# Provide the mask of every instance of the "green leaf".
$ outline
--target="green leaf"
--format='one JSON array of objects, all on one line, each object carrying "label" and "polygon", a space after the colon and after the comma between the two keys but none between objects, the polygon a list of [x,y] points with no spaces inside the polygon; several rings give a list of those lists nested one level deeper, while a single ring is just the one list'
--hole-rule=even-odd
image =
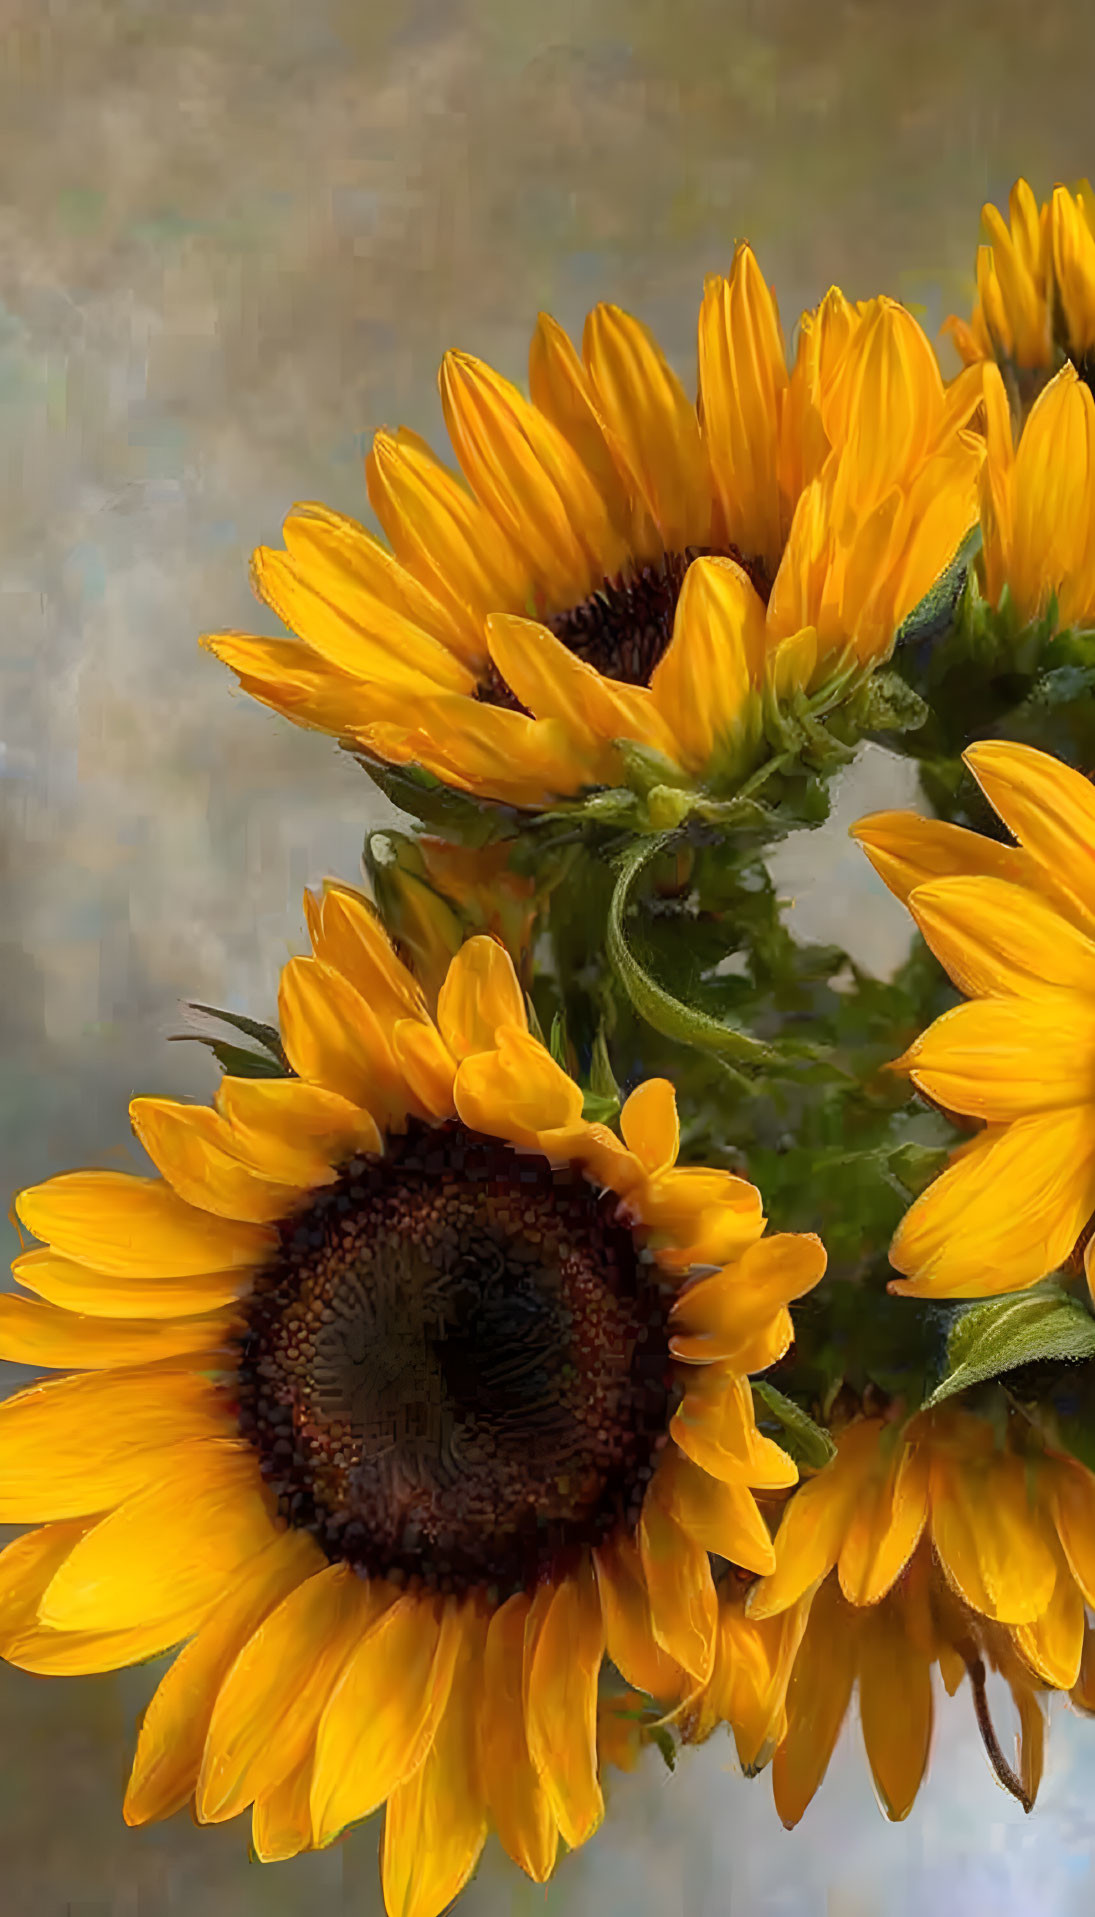
[{"label": "green leaf", "polygon": [[567,1028],[565,1013],[555,1012],[550,1029],[549,1050],[551,1058],[563,1070],[569,1073]]},{"label": "green leaf", "polygon": [[237,1046],[228,1041],[197,1033],[171,1034],[169,1042],[197,1042],[210,1050],[226,1074],[240,1078],[282,1078],[289,1075],[272,1057]]},{"label": "green leaf", "polygon": [[752,1380],[753,1393],[782,1428],[788,1452],[797,1462],[819,1469],[829,1462],[835,1454],[836,1447],[829,1433],[816,1423],[803,1409],[765,1380]]},{"label": "green leaf", "polygon": [[656,981],[640,963],[628,945],[624,926],[632,885],[646,866],[672,842],[674,835],[667,833],[637,843],[619,864],[607,920],[606,939],[610,961],[637,1013],[660,1034],[740,1063],[756,1066],[775,1060],[773,1049],[748,1033],[684,1003]]},{"label": "green leaf", "polygon": [[603,1024],[598,1027],[592,1048],[590,1076],[590,1092],[604,1100],[613,1102],[618,1111],[621,1102],[620,1090],[612,1069]]},{"label": "green leaf", "polygon": [[920,602],[906,617],[898,631],[895,643],[899,646],[937,638],[948,629],[954,618],[965,584],[967,572],[983,541],[980,525],[971,529],[954,557]]},{"label": "green leaf", "polygon": [[668,1771],[675,1772],[677,1757],[676,1747],[668,1727],[661,1723],[656,1723],[649,1732],[650,1740],[658,1750]]},{"label": "green leaf", "polygon": [[1016,1297],[997,1298],[971,1307],[957,1318],[948,1339],[946,1376],[926,1402],[934,1405],[976,1384],[1033,1361],[1056,1360],[1075,1361],[1095,1357],[1095,1321],[1080,1301],[1057,1286],[1048,1284]]},{"label": "green leaf", "polygon": [[255,1020],[245,1015],[222,1010],[199,1002],[190,1001],[188,1009],[226,1025],[257,1041],[278,1065],[281,1076],[294,1076],[276,1026]]}]

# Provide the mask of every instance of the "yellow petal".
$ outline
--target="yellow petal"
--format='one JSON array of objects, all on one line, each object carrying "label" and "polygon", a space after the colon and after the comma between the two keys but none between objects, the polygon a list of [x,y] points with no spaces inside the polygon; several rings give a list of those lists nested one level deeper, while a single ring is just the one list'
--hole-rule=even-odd
[{"label": "yellow petal", "polygon": [[446,425],[465,476],[514,549],[523,554],[542,592],[559,608],[581,602],[600,580],[618,571],[626,558],[625,548],[613,529],[596,485],[564,435],[506,380],[471,355],[451,351],[443,361],[440,386]]},{"label": "yellow petal", "polygon": [[598,1677],[604,1653],[604,1635],[599,1598],[591,1567],[584,1565],[555,1589],[537,1638],[529,1676],[526,1724],[529,1752],[565,1841],[574,1849],[592,1835],[603,1817],[604,1804],[597,1776],[597,1703]]},{"label": "yellow petal", "polygon": [[927,1448],[902,1442],[896,1443],[888,1469],[862,1488],[852,1508],[838,1562],[840,1587],[851,1604],[874,1605],[890,1589],[912,1556],[927,1521],[929,1464]]},{"label": "yellow petal", "polygon": [[388,1597],[361,1582],[344,1563],[326,1566],[290,1592],[266,1617],[235,1658],[219,1690],[211,1716],[195,1798],[197,1814],[202,1822],[224,1821],[284,1780],[313,1746],[318,1723],[342,1667]]},{"label": "yellow petal", "polygon": [[687,1381],[683,1400],[670,1422],[670,1434],[682,1451],[703,1471],[722,1481],[759,1488],[784,1488],[797,1482],[798,1468],[778,1444],[757,1431],[752,1391],[747,1381],[725,1365],[714,1363],[692,1373]]},{"label": "yellow petal", "polygon": [[501,1605],[491,1617],[485,1649],[480,1749],[485,1787],[491,1813],[500,1841],[509,1855],[538,1884],[546,1881],[554,1867],[559,1831],[547,1794],[529,1755],[525,1724],[523,1669],[526,1625],[531,1601],[520,1592]]},{"label": "yellow petal", "polygon": [[260,546],[251,557],[251,582],[256,594],[325,662],[354,679],[398,684],[423,692],[437,686],[470,693],[475,683],[471,674],[437,637],[388,605],[360,591],[336,605],[324,596],[308,573],[290,555]]},{"label": "yellow petal", "polygon": [[[633,532],[633,516],[621,470],[624,464],[621,456],[612,457],[609,429],[597,409],[591,383],[580,359],[564,330],[547,313],[541,313],[530,345],[529,364],[529,390],[535,406],[564,435],[594,479],[611,523],[624,540]],[[635,558],[650,557],[645,548],[634,548]]]},{"label": "yellow petal", "polygon": [[441,1613],[436,1603],[408,1595],[396,1599],[366,1633],[341,1670],[318,1728],[311,1800],[314,1839],[319,1846],[329,1842],[348,1825],[370,1814],[422,1764],[433,1742],[447,1702],[463,1640],[460,1609],[450,1600]]},{"label": "yellow petal", "polygon": [[485,1843],[488,1825],[479,1751],[478,1721],[481,1704],[484,1622],[466,1606],[462,1624],[463,1640],[444,1713],[424,1763],[388,1798],[380,1864],[387,1917],[437,1917],[457,1896],[473,1872]]},{"label": "yellow petal", "polygon": [[963,756],[991,804],[1028,853],[1060,883],[1066,884],[1088,913],[1095,913],[1095,791],[1082,775],[1033,747],[989,740],[969,748]]},{"label": "yellow petal", "polygon": [[773,1761],[773,1794],[777,1812],[786,1829],[797,1825],[824,1777],[851,1698],[857,1667],[858,1638],[857,1615],[845,1605],[835,1579],[826,1579],[816,1595],[788,1687],[786,1732]]},{"label": "yellow petal", "polygon": [[1051,1508],[1056,1529],[1069,1568],[1087,1603],[1095,1607],[1095,1476],[1078,1462],[1060,1458],[1054,1460],[1051,1478]]},{"label": "yellow petal", "polygon": [[622,1534],[595,1549],[594,1560],[604,1624],[607,1655],[628,1684],[655,1697],[668,1700],[678,1696],[685,1685],[685,1675],[679,1664],[662,1649],[654,1636],[650,1605],[639,1549],[632,1539]]},{"label": "yellow petal", "polygon": [[219,1600],[248,1562],[263,1553],[277,1533],[272,1500],[263,1486],[255,1456],[250,1448],[227,1442],[183,1445],[151,1486],[129,1498],[82,1539],[54,1576],[39,1605],[40,1622],[58,1630],[115,1630],[138,1626],[143,1620],[200,1612]]},{"label": "yellow petal", "polygon": [[1072,993],[1046,991],[1035,998],[978,1000],[944,1013],[909,1049],[901,1062],[918,1088],[947,1109],[970,1114],[996,1123],[1095,1101],[1095,1004]]},{"label": "yellow petal", "polygon": [[372,705],[372,687],[333,668],[303,643],[232,632],[203,634],[201,646],[237,674],[242,690],[301,726],[324,731],[336,737],[352,735],[356,727],[367,723]]},{"label": "yellow petal", "polygon": [[312,1849],[310,1794],[314,1755],[310,1751],[287,1776],[256,1800],[252,1809],[252,1848],[260,1862],[283,1861]]},{"label": "yellow petal", "polygon": [[625,1101],[620,1114],[620,1130],[625,1143],[649,1173],[656,1174],[675,1165],[679,1149],[680,1129],[675,1090],[667,1079],[649,1079],[639,1085]]},{"label": "yellow petal", "polygon": [[708,1554],[704,1547],[691,1538],[671,1514],[657,1492],[657,1479],[645,1498],[638,1533],[638,1541],[655,1639],[669,1656],[702,1685],[707,1682],[713,1665],[718,1608]]},{"label": "yellow petal", "polygon": [[1038,1618],[1049,1604],[1056,1577],[1056,1565],[1039,1511],[1030,1502],[1026,1471],[1022,1459],[1005,1453],[985,1461],[957,1461],[940,1452],[933,1456],[931,1474],[931,1529],[936,1551],[950,1579],[966,1602],[987,1617],[1011,1624],[1028,1623]]},{"label": "yellow petal", "polygon": [[761,1236],[765,1224],[759,1192],[751,1184],[727,1171],[702,1167],[673,1167],[650,1178],[635,1196],[641,1220],[651,1233],[654,1246],[667,1269],[685,1271],[692,1265],[722,1264],[738,1256]]},{"label": "yellow petal", "polygon": [[773,1572],[776,1563],[771,1538],[751,1491],[743,1483],[710,1475],[679,1451],[670,1450],[663,1456],[658,1469],[659,1492],[682,1531],[708,1551],[760,1576]]},{"label": "yellow petal", "polygon": [[971,996],[1016,995],[1024,999],[1038,999],[1047,989],[1086,994],[1095,975],[1095,943],[1067,921],[1055,907],[1028,887],[985,876],[942,879],[916,888],[909,905],[927,943],[962,991]]},{"label": "yellow petal", "polygon": [[223,1352],[239,1322],[238,1313],[228,1311],[212,1316],[118,1324],[55,1309],[52,1305],[8,1293],[0,1294],[0,1353],[6,1360],[43,1368],[94,1370],[148,1363],[165,1358]]},{"label": "yellow petal", "polygon": [[433,1120],[442,1120],[452,1117],[455,1109],[453,1097],[456,1063],[440,1035],[432,1023],[402,1018],[392,1029],[392,1048],[395,1059],[413,1097]]},{"label": "yellow petal", "polygon": [[737,247],[729,278],[711,278],[705,288],[699,323],[699,372],[703,429],[726,540],[747,556],[761,558],[774,575],[782,549],[779,436],[782,399],[788,380],[778,309],[748,244]]},{"label": "yellow petal", "polygon": [[850,836],[861,844],[869,859],[894,895],[904,904],[916,888],[938,879],[980,876],[993,877],[1019,885],[1032,883],[1037,868],[1032,860],[1018,848],[1005,845],[959,826],[903,811],[890,811],[865,816],[850,828]]},{"label": "yellow petal", "polygon": [[891,1821],[901,1821],[909,1814],[926,1770],[932,1730],[933,1712],[930,1662],[908,1642],[897,1605],[890,1601],[874,1605],[863,1618],[859,1639],[859,1702],[865,1749],[882,1806]]},{"label": "yellow petal", "polygon": [[[642,683],[632,684],[607,676],[572,650],[543,625],[514,615],[494,614],[488,621],[488,637],[492,660],[505,683],[538,721],[557,722],[572,740],[581,757],[587,782],[619,783],[619,762],[614,746],[617,740],[634,740],[674,760],[678,755],[677,737],[659,707],[656,695]],[[645,677],[645,659],[640,646],[634,661],[637,676]]]},{"label": "yellow petal", "polygon": [[509,1026],[527,1032],[525,1001],[512,961],[506,949],[495,939],[480,935],[467,940],[452,961],[438,1000],[437,1022],[442,1037],[457,1061],[494,1049],[500,1032]]},{"label": "yellow petal", "polygon": [[231,1151],[232,1135],[223,1118],[208,1107],[155,1097],[141,1097],[131,1100],[130,1116],[134,1131],[157,1168],[183,1200],[203,1211],[258,1224],[270,1223],[288,1214],[301,1201],[299,1186],[271,1182],[242,1163]]},{"label": "yellow petal", "polygon": [[1051,1598],[1039,1617],[1031,1622],[1013,1626],[1015,1646],[1041,1682],[1057,1690],[1070,1691],[1079,1676],[1083,1650],[1085,1623],[1084,1597],[1063,1559],[1059,1563],[1058,1574]]},{"label": "yellow petal", "polygon": [[169,1816],[187,1802],[196,1787],[206,1738],[217,1694],[239,1651],[273,1609],[323,1562],[313,1542],[304,1532],[288,1531],[274,1537],[265,1550],[229,1585],[195,1637],[179,1655],[161,1681],[143,1717],[124,1805],[126,1823],[138,1825]]},{"label": "yellow petal", "polygon": [[89,1528],[87,1520],[48,1525],[17,1540],[0,1555],[0,1644],[5,1659],[18,1668],[47,1675],[77,1675],[108,1671],[155,1656],[186,1636],[193,1627],[193,1619],[177,1615],[139,1623],[134,1629],[99,1632],[56,1632],[38,1625],[38,1606],[45,1589]]},{"label": "yellow petal", "polygon": [[909,1295],[948,1297],[989,1296],[1025,1288],[1058,1267],[1067,1258],[1095,1207],[1095,1144],[1090,1107],[1035,1115],[983,1133],[926,1189],[906,1213],[890,1247],[890,1261],[908,1279],[890,1282],[893,1291]]},{"label": "yellow petal", "polygon": [[[826,1252],[816,1234],[771,1234],[745,1249],[741,1257],[710,1276],[694,1280],[680,1292],[673,1304],[671,1350],[676,1357],[695,1363],[730,1359],[790,1302],[817,1285],[826,1268]],[[740,1370],[759,1368],[741,1365]]]},{"label": "yellow petal", "polygon": [[372,1113],[382,1129],[406,1115],[408,1091],[397,1070],[387,1038],[375,1014],[339,973],[315,959],[293,958],[282,970],[279,994],[279,1020],[287,1054],[299,1076],[314,1081]]},{"label": "yellow petal", "polygon": [[324,886],[312,938],[315,956],[340,973],[385,1028],[401,1018],[426,1018],[426,1006],[420,987],[397,956],[375,908],[358,891],[328,880]]},{"label": "yellow petal", "polygon": [[785,1507],[775,1541],[775,1570],[752,1588],[747,1603],[748,1616],[758,1621],[787,1609],[829,1572],[837,1562],[851,1516],[876,1464],[881,1421],[863,1418],[846,1427],[838,1440],[836,1457],[795,1493]]},{"label": "yellow petal", "polygon": [[542,1044],[531,1035],[505,1026],[497,1034],[498,1050],[476,1052],[465,1058],[457,1073],[454,1095],[457,1111],[465,1125],[518,1144],[528,1144],[539,1130],[576,1124],[581,1116],[583,1100],[581,1090],[552,1058]]},{"label": "yellow petal", "polygon": [[630,479],[645,502],[668,550],[682,552],[689,546],[708,544],[711,514],[711,491],[707,459],[695,410],[648,329],[613,305],[601,304],[587,317],[582,351],[598,402],[624,459]]},{"label": "yellow petal", "polygon": [[363,597],[387,607],[423,631],[433,634],[450,650],[460,654],[462,622],[451,620],[441,602],[403,567],[388,548],[354,520],[323,505],[310,501],[296,503],[282,526],[285,545],[302,575],[332,604],[356,617]]},{"label": "yellow petal", "polygon": [[11,1270],[20,1284],[61,1309],[99,1319],[163,1320],[210,1313],[229,1305],[250,1287],[251,1273],[245,1268],[181,1278],[142,1275],[112,1276],[59,1257],[49,1250],[35,1250],[15,1260]]},{"label": "yellow petal", "polygon": [[104,1170],[65,1173],[20,1193],[15,1200],[18,1217],[27,1228],[63,1256],[111,1276],[128,1277],[152,1273],[162,1278],[192,1277],[260,1263],[276,1241],[264,1226],[218,1219],[187,1204],[164,1182]]},{"label": "yellow petal", "polygon": [[146,1370],[135,1368],[117,1373],[75,1375],[32,1387],[0,1404],[0,1521],[20,1523],[85,1516],[110,1507],[158,1480],[165,1463],[187,1440],[233,1437],[236,1427],[221,1393],[207,1380],[188,1370],[175,1372],[158,1365]]},{"label": "yellow petal", "polygon": [[216,1107],[231,1129],[233,1150],[267,1176],[311,1188],[332,1180],[336,1166],[358,1153],[379,1153],[383,1147],[379,1131],[369,1112],[323,1087],[297,1079],[243,1079],[223,1076],[215,1096]]},{"label": "yellow petal", "polygon": [[650,678],[651,693],[674,734],[687,765],[702,770],[715,755],[731,752],[748,740],[759,721],[758,708],[750,696],[761,675],[765,647],[764,607],[744,570],[731,559],[700,557],[687,569],[675,613],[672,640]]}]

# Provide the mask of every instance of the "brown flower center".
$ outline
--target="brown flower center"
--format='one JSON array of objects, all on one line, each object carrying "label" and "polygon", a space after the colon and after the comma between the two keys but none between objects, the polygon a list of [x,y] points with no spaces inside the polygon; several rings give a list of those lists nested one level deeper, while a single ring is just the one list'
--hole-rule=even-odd
[{"label": "brown flower center", "polygon": [[[661,561],[605,581],[599,590],[576,606],[545,618],[542,622],[577,656],[604,676],[633,686],[647,686],[670,642],[678,600],[686,572],[693,559],[703,556],[730,557],[743,567],[764,603],[768,602],[772,585],[759,562],[748,560],[733,546],[715,554],[715,549],[692,547],[681,553],[666,553]],[[521,711],[526,710],[491,661],[477,694],[486,703]]]},{"label": "brown flower center", "polygon": [[451,1123],[389,1139],[384,1158],[359,1158],[282,1228],[279,1253],[256,1277],[238,1371],[239,1424],[288,1523],[312,1532],[331,1561],[348,1561],[360,1572],[456,1592],[483,1585],[508,1594],[565,1568],[579,1550],[620,1526],[633,1529],[673,1407],[664,1293],[655,1266],[616,1216],[618,1200],[596,1193],[577,1168],[554,1172],[547,1162]]}]

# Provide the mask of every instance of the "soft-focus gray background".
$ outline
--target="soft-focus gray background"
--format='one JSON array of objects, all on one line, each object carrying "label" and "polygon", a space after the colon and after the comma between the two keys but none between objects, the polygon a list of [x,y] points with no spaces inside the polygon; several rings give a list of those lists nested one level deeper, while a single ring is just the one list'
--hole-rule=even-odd
[{"label": "soft-focus gray background", "polygon": [[[612,297],[652,321],[689,379],[701,278],[750,235],[790,322],[835,279],[853,296],[888,290],[921,307],[930,326],[967,301],[980,204],[1025,171],[1039,190],[1089,170],[1095,11],[1086,0],[553,0],[124,0],[4,0],[0,7],[0,872],[0,1185],[7,1189],[75,1163],[133,1163],[124,1106],[134,1090],[206,1091],[211,1080],[198,1048],[167,1046],[183,996],[267,1011],[281,960],[301,940],[300,888],[329,870],[354,875],[363,826],[381,813],[361,775],[332,748],[246,703],[194,641],[203,628],[255,622],[245,560],[298,496],[365,513],[362,443],[380,422],[439,431],[434,366],[449,344],[476,350],[518,378],[538,306],[576,328],[595,297]],[[876,1811],[854,1727],[802,1829],[788,1838],[776,1824],[766,1780],[743,1783],[721,1738],[665,1776],[658,1759],[615,1786],[609,1824],[543,1894],[491,1852],[463,1905],[469,1917],[542,1909],[699,1917],[912,1917],[913,1912],[1086,1913],[1091,1905],[1095,1727],[1058,1715],[1043,1799],[1029,1821],[991,1782],[961,1697],[943,1713],[931,1779],[906,1825],[891,1830]],[[377,1910],[374,1830],[325,1855],[266,1870],[248,1864],[246,1828],[124,1830],[119,1807],[134,1721],[154,1674],[55,1682],[0,1673],[0,1905],[6,1917],[310,1917],[315,1909]],[[854,883],[861,951],[883,966],[903,933],[836,830],[820,884],[815,844],[786,851],[782,872],[806,929],[837,929]],[[841,815],[909,791],[878,753]]]}]

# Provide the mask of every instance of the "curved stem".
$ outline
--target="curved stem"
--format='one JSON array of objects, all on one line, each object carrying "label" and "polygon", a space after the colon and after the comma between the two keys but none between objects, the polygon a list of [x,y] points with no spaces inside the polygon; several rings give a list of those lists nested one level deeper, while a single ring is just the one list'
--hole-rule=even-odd
[{"label": "curved stem", "polygon": [[977,1723],[985,1750],[998,1781],[1022,1806],[1024,1812],[1029,1813],[1033,1807],[1033,1800],[1025,1789],[1019,1777],[1005,1757],[998,1740],[988,1704],[986,1685],[986,1672],[983,1658],[970,1650],[960,1647],[969,1675]]}]

